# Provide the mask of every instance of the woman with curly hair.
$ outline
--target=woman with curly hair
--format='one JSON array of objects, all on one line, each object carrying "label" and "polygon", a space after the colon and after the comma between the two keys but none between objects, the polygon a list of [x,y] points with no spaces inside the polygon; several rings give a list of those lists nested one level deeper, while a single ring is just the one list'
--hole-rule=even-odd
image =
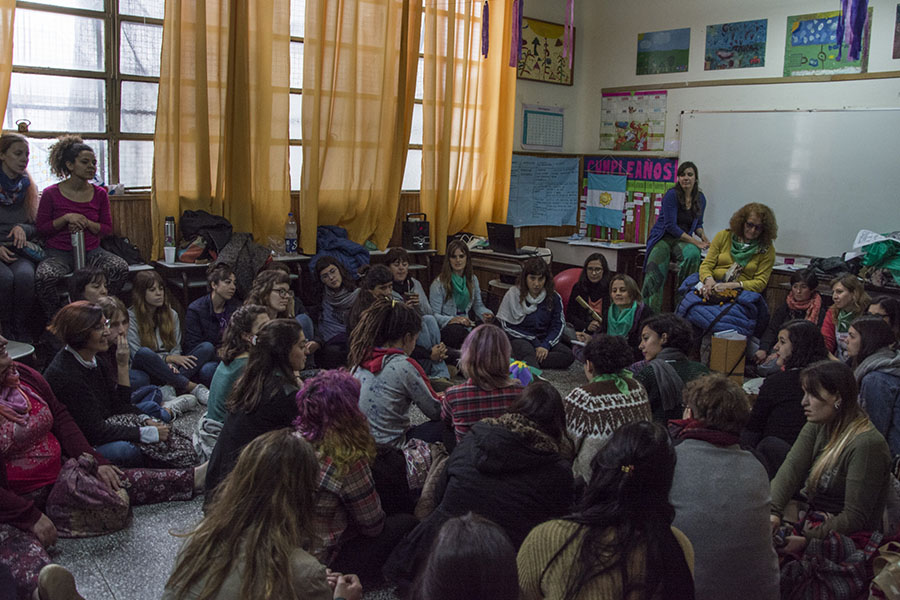
[{"label": "woman with curly hair", "polygon": [[265,600],[361,600],[362,588],[356,576],[330,572],[303,548],[314,532],[315,494],[319,466],[314,448],[289,427],[266,433],[251,441],[240,455],[234,468],[223,481],[216,497],[209,505],[205,517],[195,529],[186,535],[186,542],[179,552],[175,567],[165,586],[163,600],[220,600],[242,598]]},{"label": "woman with curly hair", "polygon": [[380,579],[380,571],[386,557],[403,536],[417,524],[415,518],[407,514],[392,515],[386,518],[382,508],[371,468],[376,456],[376,448],[366,418],[358,408],[360,383],[344,370],[321,371],[307,382],[296,397],[298,412],[294,425],[300,435],[312,444],[318,457],[320,469],[315,504],[314,537],[308,551],[335,571],[358,573],[365,584]]},{"label": "woman with curly hair", "polygon": [[441,339],[450,348],[457,349],[461,348],[464,340],[477,322],[490,322],[494,316],[484,305],[478,278],[474,276],[468,245],[460,240],[452,240],[447,246],[446,255],[441,272],[431,285],[429,295],[431,308],[441,330]]},{"label": "woman with curly hair", "polygon": [[325,256],[318,260],[315,266],[315,274],[319,285],[321,301],[316,329],[316,335],[309,345],[309,354],[314,354],[317,366],[328,369],[341,367],[347,364],[349,330],[347,328],[347,321],[350,310],[359,293],[353,279],[342,263],[333,257]]},{"label": "woman with curly hair", "polygon": [[112,233],[112,225],[109,199],[106,189],[92,183],[97,169],[97,160],[93,150],[78,136],[63,136],[51,147],[49,157],[51,171],[64,181],[45,188],[42,193],[36,219],[37,231],[44,237],[46,258],[38,265],[35,274],[36,294],[46,315],[50,318],[59,307],[57,281],[75,268],[70,233],[83,231],[86,261],[105,271],[108,290],[111,295],[117,295],[125,281],[128,273],[128,266],[125,260],[100,248],[100,239]]},{"label": "woman with curly hair", "polygon": [[254,304],[266,307],[269,315],[270,320],[278,318],[294,318],[301,325],[308,340],[312,340],[315,332],[312,318],[306,313],[302,304],[291,289],[290,269],[284,262],[271,261],[266,268],[258,273],[254,279],[244,305]]},{"label": "woman with curly hair", "polygon": [[777,238],[778,228],[774,213],[768,206],[755,202],[744,205],[732,215],[728,228],[716,234],[711,242],[706,256],[699,268],[699,278],[703,285],[703,296],[707,297],[714,292],[722,292],[730,289],[741,290],[745,289],[757,293],[763,293],[766,287],[774,265],[776,253],[773,241]]},{"label": "woman with curly hair", "polygon": [[608,598],[688,600],[695,598],[692,578],[693,556],[691,541],[672,524],[675,513],[669,499],[676,462],[675,452],[667,434],[661,426],[643,421],[628,424],[615,431],[606,446],[591,461],[592,476],[582,497],[571,514],[539,525],[530,532],[518,552],[520,599],[527,600],[550,598],[573,600],[587,598]]},{"label": "woman with curly hair", "polygon": [[826,347],[831,354],[839,360],[846,361],[848,357],[847,352],[850,325],[859,317],[865,314],[870,303],[870,299],[861,280],[851,273],[846,273],[834,279],[831,283],[833,304],[826,314],[821,326],[821,331],[824,338]]}]

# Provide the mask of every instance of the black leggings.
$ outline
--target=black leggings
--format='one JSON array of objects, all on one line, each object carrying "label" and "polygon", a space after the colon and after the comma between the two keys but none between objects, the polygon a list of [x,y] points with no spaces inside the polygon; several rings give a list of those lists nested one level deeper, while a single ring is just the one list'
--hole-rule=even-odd
[{"label": "black leggings", "polygon": [[567,369],[574,361],[574,356],[572,350],[565,344],[559,343],[552,347],[547,355],[542,362],[538,362],[536,354],[536,348],[531,341],[519,338],[511,338],[512,356],[514,359],[523,361],[530,366],[542,369]]},{"label": "black leggings", "polygon": [[353,573],[359,576],[364,587],[369,587],[382,581],[381,569],[394,548],[419,522],[412,514],[394,514],[386,517],[383,530],[379,535],[372,537],[358,535],[347,542],[342,544],[335,559],[328,566],[334,571],[342,573]]}]

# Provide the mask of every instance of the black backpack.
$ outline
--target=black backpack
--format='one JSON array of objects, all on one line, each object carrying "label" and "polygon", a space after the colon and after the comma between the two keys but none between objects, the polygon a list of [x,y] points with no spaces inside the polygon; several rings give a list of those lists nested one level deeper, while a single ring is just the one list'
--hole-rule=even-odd
[{"label": "black backpack", "polygon": [[223,217],[211,214],[202,210],[197,211],[187,210],[182,214],[179,225],[182,240],[192,240],[198,235],[204,237],[208,247],[219,253],[231,239],[232,231],[232,224]]},{"label": "black backpack", "polygon": [[122,237],[114,235],[110,235],[102,239],[100,243],[101,248],[118,256],[126,261],[129,265],[144,264],[144,261],[137,246],[132,243],[127,237]]}]

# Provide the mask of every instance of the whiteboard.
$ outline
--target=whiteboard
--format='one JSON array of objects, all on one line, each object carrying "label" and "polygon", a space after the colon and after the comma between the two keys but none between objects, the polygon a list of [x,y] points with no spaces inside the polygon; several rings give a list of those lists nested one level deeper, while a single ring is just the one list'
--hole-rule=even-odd
[{"label": "whiteboard", "polygon": [[706,197],[705,230],[709,238],[726,227],[734,211],[749,202],[761,202],[770,206],[775,213],[779,229],[775,245],[778,253],[817,256],[835,256],[851,249],[856,234],[860,228],[883,233],[900,229],[900,109],[867,109],[857,110],[684,112],[681,116],[681,141],[680,160],[696,162],[700,178],[700,186]]}]

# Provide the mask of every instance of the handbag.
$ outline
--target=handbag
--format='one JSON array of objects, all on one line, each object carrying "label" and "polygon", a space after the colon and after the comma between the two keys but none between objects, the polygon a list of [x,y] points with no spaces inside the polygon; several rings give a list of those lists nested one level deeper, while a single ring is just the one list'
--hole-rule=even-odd
[{"label": "handbag", "polygon": [[94,455],[84,453],[77,458],[69,458],[62,467],[55,483],[47,499],[46,513],[56,527],[60,537],[76,538],[102,535],[122,529],[128,525],[131,517],[131,510],[129,496],[124,488],[114,491],[98,477],[99,466]]}]

